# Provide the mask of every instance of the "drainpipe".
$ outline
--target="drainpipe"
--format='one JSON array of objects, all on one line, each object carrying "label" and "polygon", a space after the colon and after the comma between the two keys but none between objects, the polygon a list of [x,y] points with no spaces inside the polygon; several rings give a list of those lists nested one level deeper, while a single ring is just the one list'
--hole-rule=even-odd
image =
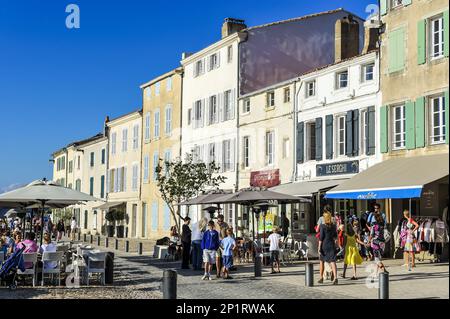
[{"label": "drainpipe", "polygon": [[[294,90],[295,94],[294,96],[293,125],[293,149],[294,147],[293,155],[294,153],[293,160],[293,174],[291,180],[293,182],[297,181],[298,170],[297,157],[297,127],[298,123],[299,101],[299,96],[301,89],[303,85],[303,82],[300,77],[295,81],[294,82]],[[300,83],[297,90],[297,82],[301,82]]]}]

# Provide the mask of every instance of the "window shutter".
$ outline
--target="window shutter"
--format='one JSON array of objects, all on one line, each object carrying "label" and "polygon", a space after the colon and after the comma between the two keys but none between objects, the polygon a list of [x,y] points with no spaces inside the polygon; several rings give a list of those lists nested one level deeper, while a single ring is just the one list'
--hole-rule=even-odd
[{"label": "window shutter", "polygon": [[326,159],[332,159],[333,157],[333,115],[327,115],[325,119],[326,125]]},{"label": "window shutter", "polygon": [[387,153],[388,151],[388,106],[382,106],[380,109],[380,149],[381,153]]},{"label": "window shutter", "polygon": [[353,152],[353,156],[358,156],[359,154],[359,110],[353,110],[353,119],[352,117],[353,122],[352,126],[353,134],[353,148],[352,146]]},{"label": "window shutter", "polygon": [[110,186],[110,170],[107,170],[106,175],[106,193],[109,193],[111,189]]},{"label": "window shutter", "polygon": [[206,99],[202,99],[201,102],[201,112],[200,127],[204,127],[205,121],[205,109]]},{"label": "window shutter", "polygon": [[345,128],[346,142],[345,140],[346,155],[350,157],[353,155],[353,111],[348,111],[346,115],[346,123]]},{"label": "window shutter", "polygon": [[126,192],[127,190],[127,169],[126,165],[123,169],[123,191]]},{"label": "window shutter", "polygon": [[193,102],[192,110],[191,115],[191,123],[193,124],[193,128],[195,129],[199,126],[198,125],[196,118],[196,102]]},{"label": "window shutter", "polygon": [[380,9],[381,15],[386,15],[388,10],[388,0],[381,0],[380,3],[381,8]]},{"label": "window shutter", "polygon": [[221,173],[224,172],[224,163],[222,153],[223,155],[223,142],[218,142],[216,146],[216,151],[217,157],[216,166],[219,166],[220,168],[219,172]]},{"label": "window shutter", "polygon": [[407,101],[405,105],[405,110],[406,122],[405,126],[406,134],[406,148],[410,150],[416,148],[415,139],[416,139],[415,134],[415,107],[414,102],[410,101]]},{"label": "window shutter", "polygon": [[223,104],[224,95],[223,93],[219,93],[217,96],[217,103],[219,111],[219,122],[223,122],[224,120],[224,102]]},{"label": "window shutter", "polygon": [[[449,101],[449,92],[448,89],[445,93],[445,97],[444,101],[445,105],[445,123],[446,139],[446,143],[449,144]],[[448,23],[448,18],[447,20],[447,25]],[[448,14],[448,11],[447,12]]]},{"label": "window shutter", "polygon": [[211,60],[211,56],[210,56],[208,57],[207,57],[205,61],[206,63],[206,65],[205,66],[208,72],[211,71],[212,67]]},{"label": "window shutter", "polygon": [[220,66],[220,51],[218,51],[217,54],[217,68],[221,67]]},{"label": "window shutter", "polygon": [[230,164],[231,171],[234,172],[235,170],[236,163],[235,158],[235,153],[236,155],[235,149],[236,145],[236,141],[235,139],[231,139],[230,144],[230,159],[231,163]]},{"label": "window shutter", "polygon": [[207,98],[203,101],[205,101],[205,118],[206,126],[209,126],[211,124],[209,118],[210,117],[209,114],[210,114],[209,112],[210,98]]},{"label": "window shutter", "polygon": [[297,126],[297,138],[296,153],[297,163],[303,163],[304,161],[304,122],[300,122]]},{"label": "window shutter", "polygon": [[425,146],[425,99],[424,97],[420,97],[416,99],[415,108],[415,143],[416,148],[426,147]]},{"label": "window shutter", "polygon": [[[446,10],[443,14],[444,32],[444,53],[445,57],[449,57],[449,10]],[[446,117],[447,115],[449,113],[446,113]]]},{"label": "window shutter", "polygon": [[231,91],[230,104],[230,113],[231,111],[230,118],[228,119],[233,120],[235,119],[236,99],[236,89],[232,89]]},{"label": "window shutter", "polygon": [[201,75],[202,74],[205,74],[206,70],[206,64],[208,59],[206,58],[205,57],[202,61],[203,66],[202,71]]},{"label": "window shutter", "polygon": [[316,152],[316,161],[321,161],[323,157],[322,152],[323,154],[323,148],[322,144],[323,139],[322,128],[322,118],[320,117],[321,118],[316,118],[315,125],[315,132]]},{"label": "window shutter", "polygon": [[367,125],[366,130],[366,155],[375,155],[376,147],[376,139],[375,135],[376,121],[376,116],[375,107],[369,107],[366,113],[366,117],[367,117],[366,121]]},{"label": "window shutter", "polygon": [[426,19],[418,21],[417,26],[418,32],[417,36],[418,36],[417,44],[418,46],[417,50],[418,50],[417,54],[418,64],[420,65],[426,63]]},{"label": "window shutter", "polygon": [[391,73],[403,70],[405,63],[405,30],[406,29],[403,28],[390,32],[388,38],[388,50],[389,68],[389,72]]}]

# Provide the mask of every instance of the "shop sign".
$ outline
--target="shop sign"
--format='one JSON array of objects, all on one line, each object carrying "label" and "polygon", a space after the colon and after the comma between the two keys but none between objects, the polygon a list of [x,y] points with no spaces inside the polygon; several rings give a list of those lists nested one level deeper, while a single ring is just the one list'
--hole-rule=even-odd
[{"label": "shop sign", "polygon": [[266,187],[268,188],[276,186],[280,184],[280,178],[279,169],[274,169],[276,170],[257,171],[251,172],[250,185],[250,186],[255,187]]},{"label": "shop sign", "polygon": [[322,164],[316,165],[316,176],[330,176],[335,175],[354,174],[359,173],[359,161],[349,161],[347,162],[343,162],[327,164]]}]

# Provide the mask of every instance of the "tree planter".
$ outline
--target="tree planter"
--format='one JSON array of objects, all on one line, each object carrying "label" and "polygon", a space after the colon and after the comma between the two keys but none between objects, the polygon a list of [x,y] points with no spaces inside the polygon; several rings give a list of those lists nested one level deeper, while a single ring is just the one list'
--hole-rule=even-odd
[{"label": "tree planter", "polygon": [[116,232],[117,238],[124,238],[124,227],[122,224],[121,226],[117,226],[116,228]]},{"label": "tree planter", "polygon": [[114,235],[114,226],[112,225],[107,225],[106,227],[107,237],[113,237]]}]

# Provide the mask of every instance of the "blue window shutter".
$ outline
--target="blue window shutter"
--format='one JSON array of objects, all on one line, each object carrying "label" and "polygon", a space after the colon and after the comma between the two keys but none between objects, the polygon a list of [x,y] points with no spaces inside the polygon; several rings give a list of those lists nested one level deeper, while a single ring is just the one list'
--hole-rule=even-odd
[{"label": "blue window shutter", "polygon": [[153,202],[152,205],[152,231],[157,231],[158,229],[158,204],[157,202]]},{"label": "blue window shutter", "polygon": [[352,151],[353,156],[358,156],[359,154],[359,110],[353,110],[352,124],[353,138],[353,148],[352,146],[353,153]]},{"label": "blue window shutter", "polygon": [[353,111],[348,111],[346,115],[346,123],[345,128],[346,142],[345,140],[346,155],[350,157],[353,155]]},{"label": "blue window shutter", "polygon": [[333,157],[333,115],[327,115],[325,120],[326,124],[326,159],[332,159]]},{"label": "blue window shutter", "polygon": [[316,159],[317,161],[321,161],[323,157],[322,152],[323,154],[323,136],[322,131],[323,133],[322,126],[323,119],[320,117],[321,118],[316,118],[315,125],[315,132],[316,152]]},{"label": "blue window shutter", "polygon": [[164,207],[164,230],[167,231],[170,229],[171,221],[171,216],[170,210],[167,204],[165,202]]},{"label": "blue window shutter", "polygon": [[297,126],[297,148],[296,146],[297,152],[297,163],[303,163],[304,161],[304,122],[300,122]]},{"label": "blue window shutter", "polygon": [[376,120],[375,113],[375,107],[369,107],[366,113],[366,118],[367,116],[366,123],[367,123],[366,130],[366,154],[369,155],[374,155],[376,150],[376,144],[375,131],[376,123],[375,118]]}]

